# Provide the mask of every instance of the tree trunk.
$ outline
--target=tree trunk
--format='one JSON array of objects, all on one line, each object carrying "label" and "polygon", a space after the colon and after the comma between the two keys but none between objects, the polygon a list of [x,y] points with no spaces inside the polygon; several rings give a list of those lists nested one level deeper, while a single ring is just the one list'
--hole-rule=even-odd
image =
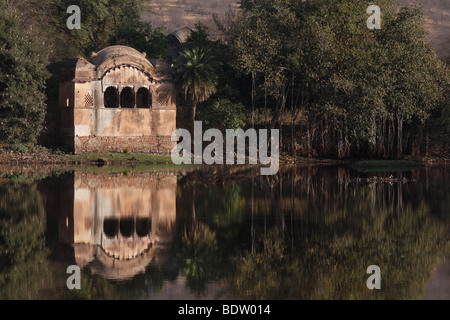
[{"label": "tree trunk", "polygon": [[[350,151],[349,144],[349,140],[347,134],[344,134],[344,157],[349,157]],[[358,152],[360,152],[359,148],[357,148]]]},{"label": "tree trunk", "polygon": [[397,157],[400,158],[403,152],[403,121],[401,116],[397,115]]},{"label": "tree trunk", "polygon": [[194,126],[195,122],[196,114],[197,103],[193,102],[191,108],[191,135],[193,140],[194,130]]},{"label": "tree trunk", "polygon": [[308,157],[311,157],[311,144],[310,127],[309,122],[308,120],[307,129],[307,138],[306,149],[306,153]]},{"label": "tree trunk", "polygon": [[190,211],[192,222],[195,223],[196,221],[196,214],[195,201],[195,197],[196,195],[195,184],[192,189],[191,202],[191,206]]},{"label": "tree trunk", "polygon": [[395,121],[393,115],[390,120],[391,124],[389,131],[389,135],[390,139],[389,144],[389,157],[396,157],[394,156],[395,152],[394,150],[395,134]]}]

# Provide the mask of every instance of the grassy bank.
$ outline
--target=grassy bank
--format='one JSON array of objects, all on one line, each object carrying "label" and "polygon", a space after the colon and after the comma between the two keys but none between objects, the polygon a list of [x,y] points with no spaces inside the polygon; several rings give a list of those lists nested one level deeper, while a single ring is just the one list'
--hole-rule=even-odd
[{"label": "grassy bank", "polygon": [[101,161],[112,162],[130,162],[128,161],[139,163],[151,163],[172,164],[171,155],[159,155],[140,153],[87,153],[89,154],[76,155],[66,154],[63,156],[72,161],[95,162]]},{"label": "grassy bank", "polygon": [[15,145],[11,146],[0,148],[0,163],[13,165],[18,164],[97,164],[127,164],[131,163],[150,164],[172,164],[171,155],[165,155],[142,153],[133,153],[97,152],[75,155],[70,153],[66,153],[59,150],[53,150],[38,146],[33,148],[21,145]]}]

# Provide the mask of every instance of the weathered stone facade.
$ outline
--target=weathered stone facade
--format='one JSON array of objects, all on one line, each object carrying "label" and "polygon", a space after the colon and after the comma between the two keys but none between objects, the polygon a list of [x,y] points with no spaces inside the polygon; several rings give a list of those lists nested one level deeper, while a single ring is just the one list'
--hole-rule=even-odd
[{"label": "weathered stone facade", "polygon": [[170,140],[171,134],[176,128],[176,92],[169,65],[161,60],[147,60],[143,54],[129,47],[121,46],[112,46],[92,55],[89,60],[79,58],[69,61],[62,67],[59,94],[59,102],[61,113],[61,142],[68,147],[75,153],[79,153],[103,151],[125,151],[169,154],[174,144]]}]

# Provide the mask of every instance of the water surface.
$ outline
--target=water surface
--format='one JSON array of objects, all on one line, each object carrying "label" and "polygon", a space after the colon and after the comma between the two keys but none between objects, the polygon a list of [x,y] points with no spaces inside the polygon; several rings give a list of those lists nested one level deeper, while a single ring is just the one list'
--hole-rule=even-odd
[{"label": "water surface", "polygon": [[[77,171],[40,176],[23,173],[4,174],[0,184],[0,299],[332,299],[449,299],[449,266],[448,261],[450,190],[448,182],[450,177],[448,168],[428,168],[391,172],[371,172],[357,171],[344,167],[282,167],[278,175],[261,177],[257,168],[213,167],[187,171],[161,170],[142,172],[101,173]],[[368,290],[366,268],[371,265],[379,265],[382,276],[382,290]],[[78,265],[81,269],[81,290],[69,290],[66,286],[68,265]]]}]

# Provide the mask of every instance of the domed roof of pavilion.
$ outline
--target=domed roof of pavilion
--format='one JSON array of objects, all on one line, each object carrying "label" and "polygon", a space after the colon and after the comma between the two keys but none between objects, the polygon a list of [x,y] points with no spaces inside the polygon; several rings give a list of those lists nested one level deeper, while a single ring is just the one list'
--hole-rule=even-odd
[{"label": "domed roof of pavilion", "polygon": [[114,45],[106,48],[96,53],[92,53],[91,57],[89,58],[89,62],[96,67],[98,77],[101,78],[102,75],[109,70],[123,65],[137,68],[149,73],[150,74],[155,75],[155,66],[146,58],[146,54],[138,51],[130,47],[118,45]]},{"label": "domed roof of pavilion", "polygon": [[111,59],[117,59],[122,57],[126,57],[131,58],[134,60],[140,61],[144,63],[150,63],[146,58],[146,54],[140,52],[133,48],[126,46],[119,45],[115,45],[102,49],[101,51],[92,54],[89,60],[93,65],[99,66],[107,61]]},{"label": "domed roof of pavilion", "polygon": [[140,69],[148,74],[153,78],[157,80],[171,79],[171,70],[169,65],[162,59],[147,59],[145,53],[142,53],[135,49],[127,46],[116,45],[105,48],[96,53],[92,53],[89,59],[79,58],[75,58],[62,64],[62,72],[64,80],[73,80],[83,82],[101,79],[109,70],[122,67],[122,66]]}]

